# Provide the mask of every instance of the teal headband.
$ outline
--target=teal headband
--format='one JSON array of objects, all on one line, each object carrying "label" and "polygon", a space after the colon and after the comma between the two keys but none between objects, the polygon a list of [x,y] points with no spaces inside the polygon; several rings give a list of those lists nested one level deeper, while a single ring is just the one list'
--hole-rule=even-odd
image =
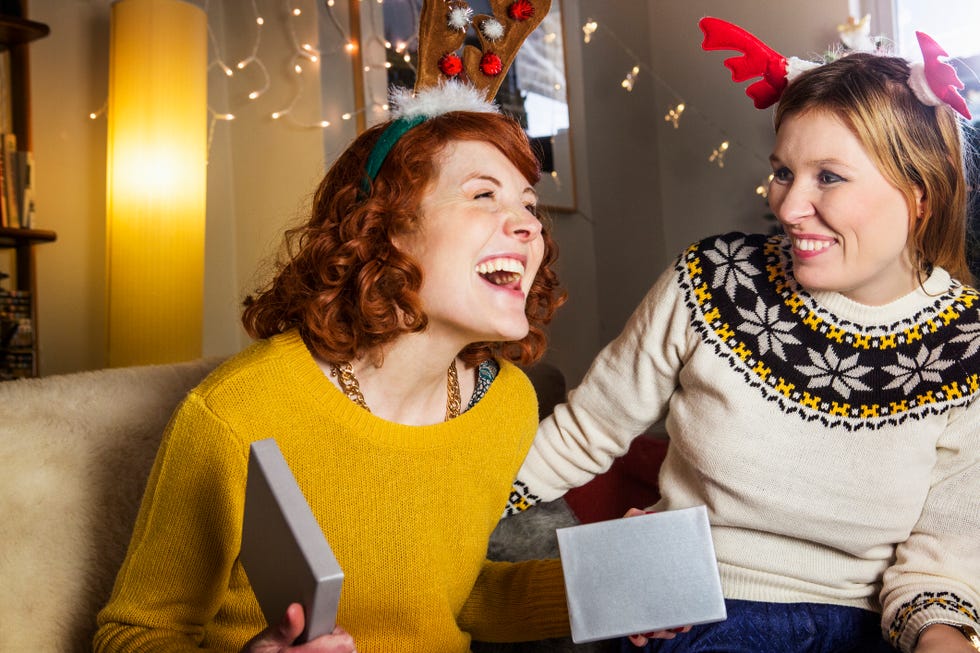
[{"label": "teal headband", "polygon": [[380,169],[394,145],[406,132],[425,121],[429,117],[424,115],[417,115],[412,117],[403,117],[393,120],[383,132],[374,146],[366,162],[366,175],[362,183],[362,189],[365,196],[369,195],[372,182],[376,179]]}]

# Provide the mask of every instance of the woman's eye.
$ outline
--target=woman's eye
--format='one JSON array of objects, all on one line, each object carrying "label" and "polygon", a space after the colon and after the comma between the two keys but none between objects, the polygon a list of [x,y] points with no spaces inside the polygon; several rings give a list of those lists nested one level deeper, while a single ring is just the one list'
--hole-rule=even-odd
[{"label": "woman's eye", "polygon": [[494,192],[492,191],[487,191],[476,194],[475,199],[484,199],[488,198],[492,199],[494,196]]},{"label": "woman's eye", "polygon": [[831,172],[827,171],[821,171],[817,177],[819,183],[824,184],[831,184],[843,181],[843,178]]},{"label": "woman's eye", "polygon": [[792,174],[790,170],[786,167],[782,167],[777,169],[773,173],[773,180],[779,182],[789,182],[792,178]]},{"label": "woman's eye", "polygon": [[526,206],[525,204],[525,209],[532,215],[536,217],[538,216],[538,209],[537,205],[533,204],[527,204]]}]

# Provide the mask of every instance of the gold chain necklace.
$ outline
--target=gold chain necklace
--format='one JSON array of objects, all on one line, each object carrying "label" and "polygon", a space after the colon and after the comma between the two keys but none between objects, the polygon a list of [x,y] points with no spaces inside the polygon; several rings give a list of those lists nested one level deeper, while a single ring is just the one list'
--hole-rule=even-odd
[{"label": "gold chain necklace", "polygon": [[[346,362],[342,366],[337,364],[331,364],[331,375],[336,377],[343,392],[349,399],[359,406],[370,412],[360,388],[359,383],[354,373],[350,362]],[[448,367],[447,380],[447,400],[445,418],[446,421],[459,416],[461,407],[461,394],[455,360]]]}]

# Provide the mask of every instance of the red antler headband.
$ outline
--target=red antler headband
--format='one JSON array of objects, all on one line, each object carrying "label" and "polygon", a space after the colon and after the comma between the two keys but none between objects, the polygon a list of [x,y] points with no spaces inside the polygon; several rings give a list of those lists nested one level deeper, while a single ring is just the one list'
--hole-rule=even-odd
[{"label": "red antler headband", "polygon": [[[474,15],[466,0],[423,0],[419,24],[419,66],[414,90],[403,88],[392,88],[393,120],[379,138],[366,163],[366,176],[362,187],[365,197],[393,145],[409,130],[428,119],[452,111],[500,113],[493,99],[524,41],[544,19],[550,8],[552,0],[489,0],[493,15]],[[476,29],[481,47],[463,44],[471,23]],[[456,51],[463,45],[462,58]]]},{"label": "red antler headband", "polygon": [[[735,50],[744,54],[724,60],[724,65],[731,70],[733,81],[739,82],[758,77],[763,78],[747,87],[746,93],[760,110],[777,102],[787,84],[803,71],[822,64],[792,57],[788,59],[772,49],[752,34],[735,25],[714,17],[704,17],[698,24],[704,35],[703,50]],[[909,87],[922,103],[931,106],[946,104],[966,118],[971,118],[966,102],[958,92],[964,85],[951,65],[938,59],[949,56],[930,36],[920,32],[916,32],[925,63],[910,63]]]}]

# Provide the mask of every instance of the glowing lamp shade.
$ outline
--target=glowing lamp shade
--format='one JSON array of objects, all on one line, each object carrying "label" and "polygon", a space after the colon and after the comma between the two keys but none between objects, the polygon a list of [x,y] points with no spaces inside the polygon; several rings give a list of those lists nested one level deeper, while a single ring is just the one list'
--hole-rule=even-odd
[{"label": "glowing lamp shade", "polygon": [[174,362],[199,357],[202,352],[204,255],[207,146],[207,28],[204,10],[181,0],[119,0],[111,6],[107,175],[108,361],[110,366]]}]

